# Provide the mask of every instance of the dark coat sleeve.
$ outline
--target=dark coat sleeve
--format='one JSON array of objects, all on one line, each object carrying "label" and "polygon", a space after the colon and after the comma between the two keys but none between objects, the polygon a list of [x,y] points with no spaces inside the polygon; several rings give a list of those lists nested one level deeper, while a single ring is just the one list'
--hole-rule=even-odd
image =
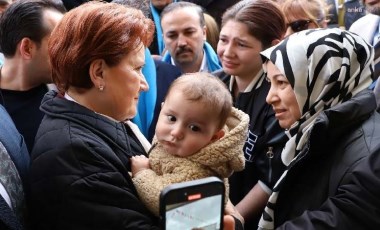
[{"label": "dark coat sleeve", "polygon": [[157,221],[141,202],[138,197],[124,162],[117,156],[121,154],[117,149],[113,149],[102,141],[83,131],[76,133],[72,132],[68,134],[65,129],[52,131],[36,140],[36,145],[32,155],[32,165],[31,169],[32,183],[32,207],[33,219],[36,223],[37,229],[78,230],[95,229],[99,230],[114,229],[158,229]]},{"label": "dark coat sleeve", "polygon": [[380,229],[380,146],[376,151],[369,156],[362,159],[352,166],[350,170],[343,179],[341,184],[338,188],[337,194],[329,198],[321,206],[318,210],[306,211],[299,217],[285,223],[276,229],[281,230],[290,229],[294,230],[313,229],[339,229],[343,230],[348,229]]}]

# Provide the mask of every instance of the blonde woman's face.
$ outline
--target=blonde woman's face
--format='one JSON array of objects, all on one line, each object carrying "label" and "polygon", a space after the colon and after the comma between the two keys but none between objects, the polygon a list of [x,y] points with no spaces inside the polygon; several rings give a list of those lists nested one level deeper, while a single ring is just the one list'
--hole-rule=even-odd
[{"label": "blonde woman's face", "polygon": [[319,26],[316,21],[308,18],[308,16],[304,15],[293,15],[289,14],[286,18],[286,22],[287,28],[285,36],[286,37],[294,33],[302,31],[302,30],[319,28]]}]

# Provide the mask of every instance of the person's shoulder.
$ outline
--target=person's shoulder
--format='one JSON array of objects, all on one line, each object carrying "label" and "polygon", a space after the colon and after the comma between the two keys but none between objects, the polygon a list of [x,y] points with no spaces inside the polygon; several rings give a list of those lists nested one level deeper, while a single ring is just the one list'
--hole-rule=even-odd
[{"label": "person's shoulder", "polygon": [[[182,74],[181,70],[177,67],[168,63],[164,62],[160,60],[154,60],[156,67],[157,87],[161,87],[163,86],[167,87],[177,78],[182,75]],[[166,90],[164,90],[165,92],[163,93],[166,93]]]},{"label": "person's shoulder", "polygon": [[223,82],[227,84],[230,81],[231,75],[230,75],[226,73],[225,73],[223,69],[221,69],[211,72],[211,74],[217,77],[223,81]]},{"label": "person's shoulder", "polygon": [[376,20],[380,20],[380,17],[376,15],[372,14],[368,14],[360,18],[353,23],[349,29],[349,31],[354,32],[362,31],[362,30],[367,28],[373,24],[374,24],[378,21]]},{"label": "person's shoulder", "polygon": [[3,122],[4,120],[4,125],[9,125],[9,123],[5,121],[10,121],[11,119],[7,111],[6,110],[3,106],[3,105],[0,104],[0,122]]},{"label": "person's shoulder", "polygon": [[18,153],[21,151],[21,154],[25,154],[24,151],[26,152],[26,155],[28,155],[27,150],[23,149],[25,144],[24,140],[20,133],[18,131],[12,119],[6,110],[1,104],[0,106],[0,128],[1,126],[0,133],[0,142],[2,142],[7,150],[9,151],[9,154]]},{"label": "person's shoulder", "polygon": [[228,75],[222,70],[224,69],[221,69],[211,72],[212,75],[220,77],[226,75]]},{"label": "person's shoulder", "polygon": [[154,59],[154,62],[156,66],[156,70],[158,71],[163,70],[165,70],[176,73],[177,74],[181,74],[181,71],[179,67],[178,69],[178,67],[166,62],[162,60]]}]

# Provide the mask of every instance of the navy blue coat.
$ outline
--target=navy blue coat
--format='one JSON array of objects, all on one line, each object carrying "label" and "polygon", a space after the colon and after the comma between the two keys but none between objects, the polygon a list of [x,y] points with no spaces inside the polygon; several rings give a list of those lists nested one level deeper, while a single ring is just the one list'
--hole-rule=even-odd
[{"label": "navy blue coat", "polygon": [[[28,181],[29,159],[29,154],[25,143],[23,137],[19,133],[16,128],[12,120],[6,111],[4,107],[0,105],[0,141],[4,146],[14,163],[17,169],[21,179],[23,183],[25,195],[28,191]],[[9,229],[11,230],[22,229],[22,227],[14,212],[11,209],[2,197],[0,195],[0,229],[5,230]]]},{"label": "navy blue coat", "polygon": [[157,93],[156,104],[155,106],[153,119],[150,126],[148,135],[147,139],[151,142],[155,133],[155,129],[160,111],[161,109],[161,105],[165,98],[167,93],[168,89],[173,81],[181,75],[181,70],[177,67],[162,61],[158,60],[154,60],[156,68],[156,74],[157,78],[156,82],[157,86]]}]

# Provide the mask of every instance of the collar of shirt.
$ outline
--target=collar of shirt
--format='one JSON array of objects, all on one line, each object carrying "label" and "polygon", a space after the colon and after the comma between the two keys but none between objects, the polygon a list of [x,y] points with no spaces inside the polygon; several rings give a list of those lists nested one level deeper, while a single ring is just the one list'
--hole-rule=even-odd
[{"label": "collar of shirt", "polygon": [[[252,90],[257,83],[260,79],[260,77],[263,73],[263,72],[262,68],[256,75],[257,76],[253,77],[250,83],[246,88],[244,91],[244,92],[248,92],[252,91]],[[232,74],[229,85],[229,89],[232,93],[233,87],[233,86],[236,80],[236,76],[233,76]]]},{"label": "collar of shirt", "polygon": [[[66,92],[64,95],[64,98],[70,101],[74,102],[78,104],[81,104],[79,103]],[[99,113],[95,112],[94,110],[93,113],[94,111],[97,115],[98,114],[104,117],[105,117],[110,120],[116,122],[120,122],[115,119],[111,117],[104,114]]]}]

